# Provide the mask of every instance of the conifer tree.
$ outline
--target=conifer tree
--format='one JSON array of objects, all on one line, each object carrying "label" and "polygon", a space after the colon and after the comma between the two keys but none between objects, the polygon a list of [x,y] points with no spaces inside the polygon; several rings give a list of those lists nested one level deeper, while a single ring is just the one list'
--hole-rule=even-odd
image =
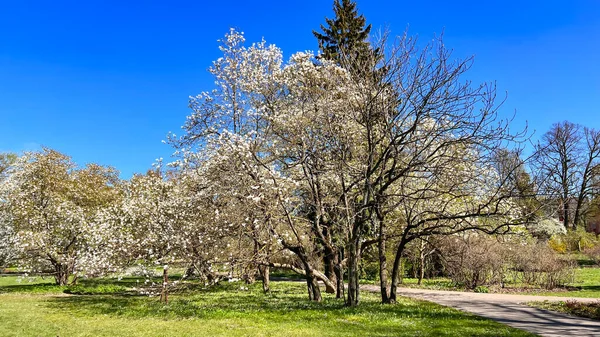
[{"label": "conifer tree", "polygon": [[377,60],[379,52],[378,50],[372,50],[370,44],[367,40],[371,29],[371,25],[366,25],[366,20],[363,14],[359,15],[356,7],[356,3],[350,0],[334,0],[333,11],[334,9],[335,19],[325,18],[326,25],[320,25],[322,32],[313,31],[314,36],[317,38],[322,55],[324,59],[336,61],[340,65],[354,71],[358,70],[357,66],[364,66],[365,62]]}]

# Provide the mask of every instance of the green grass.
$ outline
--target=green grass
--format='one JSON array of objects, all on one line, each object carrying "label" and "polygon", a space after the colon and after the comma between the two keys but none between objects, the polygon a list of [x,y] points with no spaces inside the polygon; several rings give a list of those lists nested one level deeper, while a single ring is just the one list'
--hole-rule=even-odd
[{"label": "green grass", "polygon": [[[397,305],[381,305],[376,294],[362,293],[362,304],[357,308],[345,308],[342,301],[326,294],[323,303],[308,302],[304,282],[273,282],[271,294],[262,295],[260,283],[248,286],[248,290],[240,289],[247,286],[237,283],[228,283],[207,289],[195,284],[190,284],[172,296],[169,305],[161,304],[157,298],[137,295],[130,288],[139,283],[133,278],[118,280],[84,280],[77,287],[56,287],[46,282],[25,284],[16,282],[14,277],[4,277],[0,282],[0,335],[5,336],[258,336],[491,336],[534,336],[528,333],[505,326],[498,323],[428,302],[411,300],[402,298]],[[78,293],[83,295],[68,294],[64,292]]]},{"label": "green grass", "polygon": [[547,292],[540,292],[539,295],[558,296],[581,297],[600,298],[600,268],[580,268],[575,270],[575,282],[569,284],[569,291]]},{"label": "green grass", "polygon": [[423,279],[421,285],[418,285],[418,278],[403,278],[401,286],[405,287],[429,289],[438,290],[464,290],[460,288],[453,282],[448,278],[441,278]]},{"label": "green grass", "polygon": [[600,320],[600,301],[593,303],[582,303],[575,301],[570,301],[564,302],[565,301],[556,302],[544,301],[536,302],[538,301],[526,303],[530,306],[543,309],[548,310],[564,313],[575,316],[590,318],[596,320]]}]

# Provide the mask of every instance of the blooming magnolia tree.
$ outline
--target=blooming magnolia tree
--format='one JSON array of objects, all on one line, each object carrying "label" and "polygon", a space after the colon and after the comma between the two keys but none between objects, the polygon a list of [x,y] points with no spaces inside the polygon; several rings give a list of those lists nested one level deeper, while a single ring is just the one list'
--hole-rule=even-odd
[{"label": "blooming magnolia tree", "polygon": [[[262,42],[245,48],[243,35],[232,30],[222,42],[223,57],[216,61],[211,69],[218,85],[214,91],[191,98],[190,105],[193,111],[184,127],[185,135],[171,140],[180,150],[182,167],[205,178],[208,193],[215,200],[225,200],[237,209],[219,208],[218,218],[229,217],[228,222],[243,225],[252,222],[251,231],[271,250],[283,249],[293,254],[306,277],[310,299],[321,300],[317,279],[342,295],[344,268],[348,276],[347,305],[357,305],[359,301],[359,268],[362,250],[370,244],[379,243],[380,259],[385,251],[387,227],[396,226],[392,232],[401,237],[397,257],[407,242],[424,235],[454,233],[473,229],[493,233],[521,220],[511,201],[513,193],[489,163],[497,150],[515,143],[519,136],[508,133],[508,121],[497,121],[494,87],[489,85],[474,87],[460,77],[469,68],[471,60],[452,62],[440,39],[419,52],[414,41],[404,36],[390,50],[384,38],[375,50],[383,55],[361,65],[380,76],[354,77],[344,68],[306,52],[294,54],[287,63],[282,62],[281,50]],[[395,260],[391,293],[389,297],[386,282],[382,283],[383,302],[394,301],[398,267]],[[382,272],[386,270],[385,260],[380,260]],[[409,212],[398,216],[400,208]]]},{"label": "blooming magnolia tree", "polygon": [[78,170],[70,158],[60,153],[46,148],[40,152],[28,153],[16,160],[8,176],[0,188],[0,198],[2,205],[3,222],[9,224],[7,228],[14,236],[13,244],[21,254],[19,262],[24,269],[30,271],[52,271],[57,284],[64,285],[70,282],[75,282],[79,275],[96,275],[110,269],[105,253],[111,251],[110,240],[113,230],[105,227],[97,218],[98,212],[118,198],[119,194],[115,186],[118,182],[117,175],[113,169],[93,164]]},{"label": "blooming magnolia tree", "polygon": [[[10,214],[7,211],[4,200],[0,196],[0,270],[9,264],[18,255],[17,251],[18,247],[14,245],[14,233],[12,229],[12,223]],[[17,158],[16,155],[0,153],[0,184],[6,184],[5,180],[9,175],[13,167],[12,166]]]},{"label": "blooming magnolia tree", "polygon": [[0,212],[0,238],[2,238],[0,241],[0,270],[10,264],[18,255],[18,247],[14,243],[14,234],[11,225],[10,216],[4,212]]}]

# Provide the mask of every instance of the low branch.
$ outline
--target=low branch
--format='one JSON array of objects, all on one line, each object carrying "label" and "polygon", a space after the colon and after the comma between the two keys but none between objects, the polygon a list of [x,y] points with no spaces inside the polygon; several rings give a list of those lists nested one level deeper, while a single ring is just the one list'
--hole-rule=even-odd
[{"label": "low branch", "polygon": [[[302,269],[297,267],[290,264],[286,264],[270,262],[262,262],[261,265],[266,265],[275,268],[282,268],[291,270],[299,274],[306,276],[306,272]],[[311,271],[316,278],[324,283],[328,287],[335,289],[335,285],[321,272],[315,269],[311,269]]]}]

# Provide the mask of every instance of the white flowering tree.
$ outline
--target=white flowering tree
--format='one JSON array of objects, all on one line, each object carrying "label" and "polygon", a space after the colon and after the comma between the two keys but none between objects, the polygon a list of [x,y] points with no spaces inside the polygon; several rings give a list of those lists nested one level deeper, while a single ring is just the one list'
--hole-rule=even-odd
[{"label": "white flowering tree", "polygon": [[[298,100],[289,100],[289,95],[282,97],[289,90],[296,90],[310,84],[305,93],[298,90],[297,94],[307,94],[312,89],[319,89],[320,93],[328,93],[318,87],[325,76],[310,78],[319,72],[319,68],[313,64],[314,58],[309,54],[299,54],[294,56],[288,65],[283,66],[281,51],[273,46],[268,46],[263,42],[245,48],[243,36],[235,31],[226,36],[221,47],[224,57],[216,61],[211,69],[216,79],[217,89],[210,93],[204,93],[191,99],[192,114],[184,127],[186,133],[182,138],[173,140],[181,150],[186,167],[195,168],[200,166],[199,162],[209,161],[208,169],[201,173],[209,175],[215,200],[225,200],[224,205],[238,205],[235,213],[240,215],[237,225],[250,227],[245,232],[254,242],[258,265],[265,267],[275,265],[264,252],[277,251],[282,247],[296,255],[301,265],[280,264],[300,271],[307,276],[310,299],[321,300],[317,279],[324,280],[332,290],[332,282],[319,271],[314,260],[316,247],[312,238],[314,229],[304,213],[305,205],[301,191],[303,183],[301,168],[288,161],[290,153],[285,147],[290,144],[283,140],[285,129],[278,127],[284,124],[288,116],[281,113],[297,104]],[[220,218],[230,217],[231,209],[217,209]],[[292,73],[306,71],[306,84]],[[263,278],[269,272],[262,269]],[[227,190],[217,189],[225,185]]]},{"label": "white flowering tree", "polygon": [[8,213],[1,210],[0,211],[0,271],[5,267],[9,265],[18,255],[18,247],[14,243],[14,233],[12,227],[12,222]]},{"label": "white flowering tree", "polygon": [[[11,218],[5,206],[5,201],[0,197],[0,271],[9,264],[18,255],[17,248],[13,243],[14,237]],[[5,181],[11,172],[12,166],[16,159],[16,155],[8,153],[0,153],[0,184],[5,184]]]},{"label": "white flowering tree", "polygon": [[[359,303],[359,268],[362,250],[370,244],[379,243],[380,253],[385,252],[386,226],[392,225],[399,207],[418,209],[418,217],[402,216],[404,229],[397,251],[401,253],[406,243],[422,235],[457,232],[471,229],[496,232],[517,221],[518,215],[509,207],[513,192],[489,164],[498,149],[512,145],[520,135],[511,135],[507,121],[498,120],[494,85],[473,86],[460,78],[469,67],[471,60],[452,62],[440,39],[418,52],[414,41],[404,36],[389,50],[385,38],[375,50],[382,53],[377,64],[360,64],[381,76],[355,77],[337,65],[306,52],[294,54],[287,63],[283,63],[280,50],[263,42],[245,48],[242,34],[232,31],[223,42],[224,57],[216,61],[211,69],[216,79],[217,90],[191,98],[192,113],[184,127],[184,137],[172,139],[182,155],[182,165],[191,171],[205,166],[220,168],[201,172],[208,180],[227,187],[211,194],[217,198],[245,200],[254,207],[237,207],[238,224],[249,218],[273,238],[275,243],[295,255],[306,275],[310,299],[319,301],[321,297],[316,280],[322,280],[331,289],[343,290],[343,268],[348,272],[347,304],[353,306]],[[387,285],[382,283],[383,302],[394,301],[398,267],[395,260],[391,293],[388,297]],[[387,268],[383,259],[381,269]]]},{"label": "white flowering tree", "polygon": [[117,200],[119,196],[116,186],[118,182],[117,173],[113,169],[93,164],[81,169],[77,168],[70,158],[56,151],[45,148],[40,152],[28,153],[17,159],[0,190],[3,211],[9,221],[15,244],[22,254],[18,259],[21,267],[29,271],[52,271],[58,285],[76,282],[78,276],[95,275],[105,272],[110,269],[105,253],[111,250],[108,243],[112,230],[106,230],[97,219],[98,212]]}]

